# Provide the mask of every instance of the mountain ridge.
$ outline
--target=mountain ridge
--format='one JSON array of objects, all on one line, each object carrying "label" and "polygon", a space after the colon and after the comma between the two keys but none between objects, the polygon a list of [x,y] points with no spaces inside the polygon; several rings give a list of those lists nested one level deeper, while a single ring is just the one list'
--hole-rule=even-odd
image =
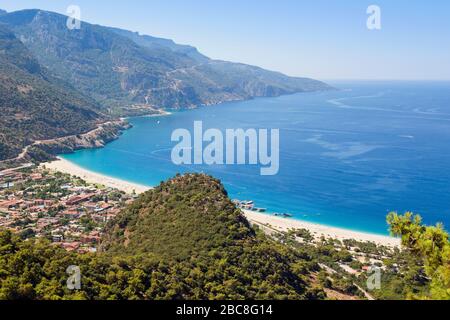
[{"label": "mountain ridge", "polygon": [[0,108],[2,115],[0,119],[0,162],[16,155],[26,146],[36,140],[43,139],[57,138],[89,131],[95,128],[96,124],[107,119],[98,112],[98,105],[92,100],[67,87],[62,86],[54,80],[10,30],[0,23]]},{"label": "mountain ridge", "polygon": [[82,22],[80,30],[70,30],[65,27],[67,16],[37,9],[17,11],[0,16],[0,22],[6,23],[41,63],[57,78],[68,83],[81,92],[96,100],[110,114],[124,115],[141,106],[145,115],[145,107],[182,109],[215,104],[228,101],[245,100],[257,97],[269,97],[287,94],[332,89],[320,81],[307,78],[295,78],[249,65],[213,60],[203,55],[194,47],[176,44],[172,40],[153,37],[126,30]]},{"label": "mountain ridge", "polygon": [[207,57],[199,52],[197,48],[189,45],[183,45],[175,43],[173,40],[169,39],[156,37],[127,30],[119,28],[110,27],[109,29],[114,32],[124,36],[145,47],[150,47],[148,48],[157,47],[168,48],[175,52],[179,52],[187,55],[194,59],[199,63],[206,62],[211,59]]},{"label": "mountain ridge", "polygon": [[[312,79],[290,77],[278,72],[268,71],[255,66],[211,59],[201,54],[194,46],[176,44],[173,40],[143,35],[135,32],[82,22],[80,30],[69,30],[66,25],[67,16],[37,9],[31,9],[12,12],[0,11],[0,77],[2,97],[0,104],[2,114],[0,136],[0,167],[8,166],[18,157],[22,158],[23,151],[35,151],[27,158],[48,159],[48,151],[75,150],[86,145],[99,145],[104,141],[116,138],[126,124],[113,125],[99,135],[101,141],[88,144],[82,139],[74,139],[70,136],[91,132],[102,123],[125,116],[136,116],[154,114],[165,108],[182,109],[213,105],[228,101],[248,100],[257,97],[270,97],[293,93],[331,89],[328,85]],[[61,142],[45,144],[45,149],[35,148],[44,146],[34,142],[55,139]]]}]

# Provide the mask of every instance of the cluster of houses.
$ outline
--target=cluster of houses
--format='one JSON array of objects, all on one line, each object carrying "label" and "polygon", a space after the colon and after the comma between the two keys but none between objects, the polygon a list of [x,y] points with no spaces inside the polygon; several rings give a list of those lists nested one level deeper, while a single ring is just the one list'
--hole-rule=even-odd
[{"label": "cluster of houses", "polygon": [[34,168],[26,172],[12,170],[0,172],[0,229],[9,229],[27,238],[31,237],[46,238],[69,251],[86,252],[95,252],[100,240],[106,223],[118,215],[123,207],[133,201],[132,196],[121,193],[116,190],[108,188],[100,188],[84,184],[80,185],[79,179],[72,179],[67,175],[56,174],[39,168]]}]

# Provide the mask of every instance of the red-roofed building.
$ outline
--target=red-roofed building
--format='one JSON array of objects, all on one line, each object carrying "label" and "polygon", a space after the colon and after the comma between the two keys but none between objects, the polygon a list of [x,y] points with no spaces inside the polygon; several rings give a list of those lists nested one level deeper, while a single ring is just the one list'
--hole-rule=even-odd
[{"label": "red-roofed building", "polygon": [[66,210],[61,213],[65,218],[74,219],[79,219],[82,214],[83,213],[77,210]]},{"label": "red-roofed building", "polygon": [[66,203],[68,206],[77,205],[86,201],[90,200],[96,194],[84,194],[86,195],[75,196],[67,200]]},{"label": "red-roofed building", "polygon": [[100,236],[96,235],[83,235],[80,239],[83,244],[96,244],[100,243]]},{"label": "red-roofed building", "polygon": [[61,247],[68,251],[76,251],[80,246],[80,242],[71,242],[69,243],[60,243]]},{"label": "red-roofed building", "polygon": [[1,209],[12,210],[18,209],[23,202],[22,200],[9,200],[5,201],[0,201],[0,207]]}]

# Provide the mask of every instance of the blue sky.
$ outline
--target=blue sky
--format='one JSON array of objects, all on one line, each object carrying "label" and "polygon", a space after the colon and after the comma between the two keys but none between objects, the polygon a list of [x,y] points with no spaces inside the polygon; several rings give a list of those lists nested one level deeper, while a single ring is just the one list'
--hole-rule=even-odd
[{"label": "blue sky", "polygon": [[[120,27],[143,33],[172,39],[179,43],[194,45],[203,53],[213,58],[253,64],[295,76],[306,76],[324,80],[335,79],[450,79],[450,0],[426,0],[338,0],[199,0],[42,0],[0,0],[0,8],[10,11],[28,8],[38,8],[64,13],[69,5],[80,5],[83,20],[104,25]],[[367,7],[374,4],[381,8],[382,30],[367,30]]]}]

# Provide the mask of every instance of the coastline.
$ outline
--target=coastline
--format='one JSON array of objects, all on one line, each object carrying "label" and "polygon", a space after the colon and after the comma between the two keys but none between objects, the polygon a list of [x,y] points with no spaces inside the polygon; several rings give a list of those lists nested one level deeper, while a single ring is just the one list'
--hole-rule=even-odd
[{"label": "coastline", "polygon": [[242,210],[247,218],[250,222],[263,227],[268,227],[274,231],[280,231],[285,232],[291,229],[306,229],[310,231],[316,240],[320,240],[321,237],[337,239],[341,241],[349,239],[352,239],[363,242],[371,242],[388,247],[400,247],[401,243],[400,239],[392,237],[340,228],[323,225],[299,220],[280,217],[263,214],[247,210]]},{"label": "coastline", "polygon": [[153,109],[153,110],[158,112],[159,113],[149,114],[139,115],[123,117],[119,118],[122,120],[127,121],[132,118],[148,118],[159,117],[163,117],[172,115],[172,112],[170,112],[164,109]]},{"label": "coastline", "polygon": [[[306,229],[310,231],[317,240],[323,236],[340,240],[351,239],[364,242],[373,242],[379,245],[383,245],[389,247],[400,247],[400,240],[392,237],[350,230],[307,222],[293,219],[278,217],[246,210],[242,210],[246,217],[251,223],[265,227],[269,227],[277,231],[287,231],[290,229]],[[105,186],[115,188],[131,194],[134,190],[138,195],[153,188],[100,174],[83,168],[65,159],[58,157],[58,160],[44,163],[41,166],[51,170],[58,171],[80,177],[89,183],[100,184]]]},{"label": "coastline", "polygon": [[89,183],[96,184],[104,185],[104,186],[118,189],[128,193],[133,193],[133,191],[137,194],[141,194],[153,188],[148,186],[138,184],[115,178],[94,172],[83,168],[67,160],[57,156],[57,160],[49,162],[43,163],[42,162],[41,166],[54,171],[57,171],[73,175],[81,178]]}]

